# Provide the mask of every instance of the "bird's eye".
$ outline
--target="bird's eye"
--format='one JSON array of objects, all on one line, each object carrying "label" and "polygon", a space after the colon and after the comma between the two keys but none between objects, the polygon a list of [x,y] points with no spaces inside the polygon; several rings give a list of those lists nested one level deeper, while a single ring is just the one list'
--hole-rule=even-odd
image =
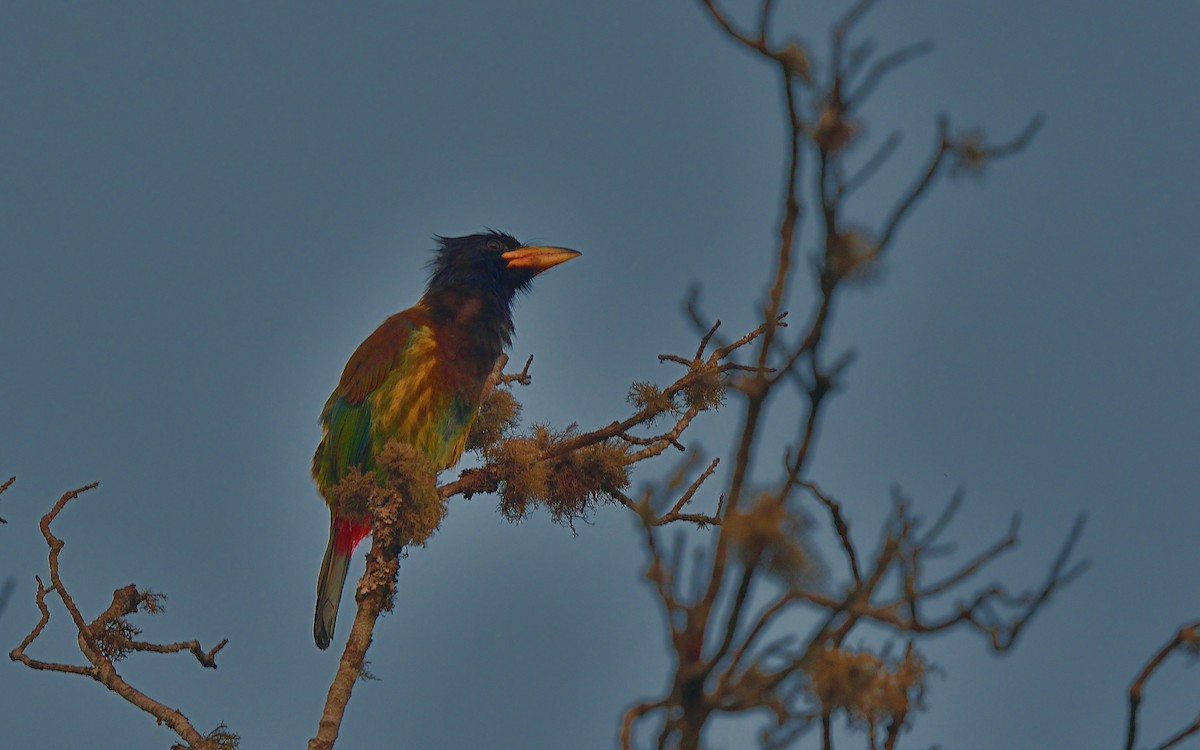
[{"label": "bird's eye", "polygon": [[504,249],[502,244],[499,240],[493,239],[488,241],[487,248],[491,251],[496,252],[500,252]]}]

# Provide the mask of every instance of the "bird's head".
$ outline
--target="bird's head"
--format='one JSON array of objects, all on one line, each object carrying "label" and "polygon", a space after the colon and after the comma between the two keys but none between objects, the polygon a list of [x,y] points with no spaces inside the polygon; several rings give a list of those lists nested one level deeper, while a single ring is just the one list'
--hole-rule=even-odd
[{"label": "bird's head", "polygon": [[535,276],[550,268],[580,255],[577,251],[559,247],[524,245],[510,235],[494,231],[460,237],[437,237],[440,246],[432,263],[432,272],[426,296],[442,293],[484,298],[508,306],[517,292],[525,290]]}]

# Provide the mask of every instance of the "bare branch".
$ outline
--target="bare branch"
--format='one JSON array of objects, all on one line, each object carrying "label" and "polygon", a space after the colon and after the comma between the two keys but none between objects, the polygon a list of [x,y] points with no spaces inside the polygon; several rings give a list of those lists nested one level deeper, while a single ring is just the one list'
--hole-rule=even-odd
[{"label": "bare branch", "polygon": [[992,148],[988,154],[988,158],[1001,158],[1015,155],[1027,147],[1045,124],[1045,119],[1041,114],[1033,118],[1019,134],[1008,142]]},{"label": "bare branch", "polygon": [[901,48],[881,58],[874,63],[864,79],[846,99],[855,106],[861,105],[887,75],[910,61],[930,53],[933,49],[933,43],[927,39],[923,41]]},{"label": "bare branch", "polygon": [[315,737],[309,740],[308,750],[330,750],[336,741],[352,691],[364,668],[365,655],[371,644],[374,626],[394,592],[398,563],[395,554],[383,549],[383,545],[373,536],[370,550],[367,556],[367,566],[356,590],[357,612],[334,678],[331,683]]},{"label": "bare branch", "polygon": [[[1200,645],[1200,620],[1181,627],[1167,643],[1152,655],[1132,683],[1128,691],[1129,711],[1125,746],[1126,750],[1134,750],[1136,746],[1139,716],[1145,685],[1150,678],[1162,665],[1171,654],[1182,648],[1187,648],[1195,652]],[[1158,750],[1165,750],[1175,745],[1192,735],[1200,731],[1200,718],[1186,727],[1158,746]]]},{"label": "bare branch", "polygon": [[720,462],[720,458],[718,457],[712,460],[709,465],[692,483],[672,508],[667,517],[677,514],[689,503],[702,484],[713,474]]},{"label": "bare branch", "polygon": [[882,256],[888,249],[898,228],[918,201],[932,184],[942,165],[945,155],[952,147],[949,137],[949,123],[947,117],[939,117],[937,143],[933,154],[928,161],[921,174],[893,210],[884,224],[884,228],[877,242],[877,255]]},{"label": "bare branch", "polygon": [[[679,521],[691,523],[700,528],[711,526],[719,526],[723,523],[719,512],[713,515],[698,513],[685,513],[676,508],[669,512],[659,516],[651,514],[648,520],[648,526],[655,527]],[[613,489],[610,494],[622,505],[636,513],[643,513],[643,503],[639,503],[620,491]]]},{"label": "bare branch", "polygon": [[533,355],[530,355],[522,368],[519,372],[510,374],[502,374],[500,378],[500,383],[505,384],[515,382],[523,386],[529,386],[532,381],[529,370],[533,360]]},{"label": "bare branch", "polygon": [[1156,750],[1166,750],[1177,745],[1189,737],[1200,731],[1200,717],[1191,724],[1185,727],[1159,746]]},{"label": "bare branch", "polygon": [[502,384],[506,385],[514,382],[525,387],[533,382],[529,372],[533,359],[533,354],[528,357],[522,369],[516,373],[505,373],[504,370],[511,358],[506,354],[501,354],[488,378],[485,382],[482,392],[485,399],[494,388]]},{"label": "bare branch", "polygon": [[694,356],[693,361],[698,362],[701,360],[710,341],[721,325],[721,321],[717,319],[707,333],[703,336]]},{"label": "bare branch", "polygon": [[665,700],[642,703],[633,706],[628,710],[623,718],[620,739],[622,750],[633,750],[632,739],[632,731],[634,723],[651,711],[662,708],[665,704]]},{"label": "bare branch", "polygon": [[813,482],[802,482],[799,484],[813,494],[829,511],[834,527],[850,566],[854,583],[857,587],[862,585],[862,576],[855,547],[849,535],[849,528],[842,513],[840,504],[835,500],[826,494]]},{"label": "bare branch", "polygon": [[[112,604],[91,623],[86,622],[66,588],[60,574],[60,555],[65,543],[51,532],[51,524],[71,500],[96,487],[99,483],[93,483],[65,493],[41,519],[40,528],[49,548],[48,559],[51,585],[47,588],[39,576],[35,602],[41,615],[36,625],[8,656],[32,669],[80,675],[94,679],[129,703],[154,717],[160,725],[164,724],[178,735],[188,749],[201,750],[217,747],[212,738],[218,734],[223,747],[236,747],[237,736],[220,727],[207,735],[200,734],[182,712],[165,705],[125,682],[113,663],[131,651],[169,653],[187,650],[205,667],[216,668],[215,655],[225,646],[225,640],[206,653],[196,641],[162,646],[129,638],[139,631],[123,619],[139,610],[158,611],[160,596],[138,590],[133,584],[114,591]],[[46,597],[51,592],[57,595],[75,623],[80,651],[91,666],[84,666],[38,660],[29,656],[26,651],[42,633],[51,619]]]},{"label": "bare branch", "polygon": [[15,649],[10,652],[10,659],[20,662],[31,669],[64,672],[92,677],[96,677],[96,668],[88,667],[43,661],[31,658],[27,655],[26,650],[41,634],[50,619],[50,613],[45,601],[46,594],[49,593],[40,577],[36,577],[37,591],[35,601],[41,615],[39,621]]},{"label": "bare branch", "polygon": [[902,139],[899,133],[893,132],[855,174],[844,180],[838,188],[838,197],[843,198],[851,194],[868,181],[883,165],[892,156]]},{"label": "bare branch", "polygon": [[[700,0],[710,15],[721,27],[728,36],[750,49],[768,57],[773,57],[766,44],[765,36],[766,18],[766,8],[760,15],[760,35],[757,39],[735,28],[731,20],[727,18],[721,10],[717,8],[713,0]],[[769,2],[765,4],[769,6]]]},{"label": "bare branch", "polygon": [[758,40],[762,45],[767,46],[768,42],[770,19],[774,4],[773,0],[763,0],[760,7],[758,26]]},{"label": "bare branch", "polygon": [[982,174],[986,166],[996,159],[1002,158],[1018,153],[1028,146],[1044,124],[1044,118],[1039,115],[1033,118],[1016,137],[1005,143],[995,146],[986,145],[983,131],[977,129],[969,132],[955,139],[951,145],[955,161],[952,170],[952,177],[966,172]]},{"label": "bare branch", "polygon": [[[1,494],[14,484],[16,480],[16,476],[12,476],[2,484],[0,484],[0,494]],[[0,524],[7,523],[7,522],[4,518],[0,517]]]},{"label": "bare branch", "polygon": [[843,60],[845,40],[853,29],[862,19],[874,4],[876,0],[857,0],[835,24],[831,33],[833,66],[834,70],[841,70],[843,66]]},{"label": "bare branch", "polygon": [[[902,631],[922,634],[941,632],[963,623],[987,636],[994,651],[1008,651],[1032,618],[1049,600],[1053,593],[1069,584],[1086,570],[1088,563],[1084,561],[1067,568],[1075,546],[1082,534],[1085,518],[1081,515],[1073,525],[1048,573],[1046,580],[1038,590],[1014,596],[1001,587],[993,586],[977,593],[969,603],[959,605],[957,611],[940,619],[926,620],[917,615],[917,604],[924,599],[943,592],[945,582],[928,587],[921,587],[913,581],[907,581],[907,592],[903,600],[908,610],[908,616],[900,614],[896,602],[875,606],[866,613],[868,617],[882,624],[890,625]],[[961,580],[973,574],[983,564],[990,561],[1010,545],[1007,538],[969,562],[947,580]],[[991,613],[993,603],[1018,610],[1008,619],[1004,620]]]}]

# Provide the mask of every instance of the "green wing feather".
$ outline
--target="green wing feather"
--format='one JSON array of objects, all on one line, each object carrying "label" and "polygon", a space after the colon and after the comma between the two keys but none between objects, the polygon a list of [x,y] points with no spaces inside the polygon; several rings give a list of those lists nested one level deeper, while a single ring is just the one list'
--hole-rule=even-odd
[{"label": "green wing feather", "polygon": [[345,476],[351,466],[358,466],[366,471],[372,468],[370,431],[371,419],[369,403],[354,405],[336,393],[331,396],[322,413],[321,421],[326,434],[318,446],[313,463],[313,474],[322,492]]},{"label": "green wing feather", "polygon": [[368,471],[373,468],[372,421],[372,401],[369,397],[391,375],[405,367],[413,330],[419,325],[410,316],[409,310],[390,317],[362,342],[348,361],[338,385],[328,400],[320,416],[324,436],[315,453],[312,472],[322,493],[342,479],[353,465]]}]

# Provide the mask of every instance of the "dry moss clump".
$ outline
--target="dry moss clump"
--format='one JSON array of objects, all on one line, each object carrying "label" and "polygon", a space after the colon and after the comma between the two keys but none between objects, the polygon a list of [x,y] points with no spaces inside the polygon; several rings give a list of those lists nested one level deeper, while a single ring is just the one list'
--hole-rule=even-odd
[{"label": "dry moss clump", "polygon": [[904,725],[912,709],[922,709],[928,665],[910,644],[900,659],[890,662],[870,652],[836,648],[827,648],[815,654],[807,669],[811,691],[823,715],[843,711],[851,724],[872,728],[885,724]]},{"label": "dry moss clump", "polygon": [[805,519],[767,493],[758,497],[749,509],[732,511],[724,520],[724,531],[743,563],[749,565],[758,565],[789,583],[796,583],[805,577],[819,572],[815,558],[806,549],[803,542],[806,525]]},{"label": "dry moss clump", "polygon": [[520,421],[521,405],[507,388],[494,388],[483,403],[473,423],[467,440],[466,449],[481,452],[511,434],[517,427]]},{"label": "dry moss clump", "polygon": [[114,662],[124,659],[130,652],[138,650],[135,640],[143,631],[125,618],[140,611],[154,615],[164,610],[164,603],[166,596],[149,590],[139,591],[133,583],[114,591],[112,604],[88,626],[97,648],[104,657]]},{"label": "dry moss clump", "polygon": [[368,517],[371,496],[379,486],[378,482],[373,472],[362,472],[357,466],[351,466],[344,477],[329,489],[328,499],[338,515],[358,520]]},{"label": "dry moss clump", "polygon": [[614,493],[629,486],[627,449],[624,445],[609,441],[586,446],[551,458],[556,447],[576,433],[572,428],[557,432],[542,424],[536,424],[528,435],[510,437],[489,446],[486,457],[500,484],[500,511],[510,520],[519,521],[538,505],[544,506],[556,522],[570,524],[576,519],[582,518],[599,503],[614,498]]},{"label": "dry moss clump", "polygon": [[653,415],[643,423],[648,425],[654,423],[662,413],[671,412],[678,412],[678,406],[657,385],[647,382],[634,382],[631,387],[626,397],[627,402],[639,410],[650,409]]},{"label": "dry moss clump", "polygon": [[[669,396],[656,385],[648,382],[634,382],[625,399],[639,410],[650,409],[652,414],[643,424],[652,424],[663,414],[679,415],[687,409],[695,409],[699,411],[716,410],[724,404],[726,382],[717,365],[707,362],[701,362],[690,365],[690,380],[682,391]],[[675,396],[682,396],[682,404],[675,400]]]},{"label": "dry moss clump", "polygon": [[372,532],[385,546],[398,551],[409,544],[422,545],[433,535],[445,515],[446,507],[436,487],[436,473],[425,457],[408,443],[392,441],[385,445],[376,457],[376,468],[366,472],[351,466],[345,477],[329,489],[329,497],[338,515],[357,519],[371,518]]},{"label": "dry moss clump", "polygon": [[393,547],[425,544],[439,526],[446,513],[446,505],[437,489],[436,473],[428,461],[417,449],[406,443],[392,440],[383,447],[376,459],[375,477],[378,483],[370,499],[374,534],[389,533],[390,538],[379,540]]},{"label": "dry moss clump", "polygon": [[[495,481],[500,498],[500,511],[508,520],[520,521],[539,505],[545,507],[555,521],[569,525],[575,520],[582,518],[599,503],[613,499],[613,493],[629,487],[628,454],[625,444],[611,441],[585,446],[561,455],[554,455],[559,445],[578,434],[574,426],[558,432],[543,424],[535,424],[527,434],[514,434],[520,422],[521,405],[507,388],[495,388],[485,401],[469,433],[467,448],[478,452],[487,463],[486,470]],[[647,399],[666,398],[651,385],[641,392]]]},{"label": "dry moss clump", "polygon": [[222,722],[204,737],[205,746],[203,750],[237,750],[240,745],[240,736],[230,730],[224,722]]},{"label": "dry moss clump", "polygon": [[725,381],[718,368],[715,364],[705,362],[692,366],[691,373],[694,379],[684,388],[684,399],[688,408],[693,408],[701,411],[716,410],[724,404],[725,394]]}]

